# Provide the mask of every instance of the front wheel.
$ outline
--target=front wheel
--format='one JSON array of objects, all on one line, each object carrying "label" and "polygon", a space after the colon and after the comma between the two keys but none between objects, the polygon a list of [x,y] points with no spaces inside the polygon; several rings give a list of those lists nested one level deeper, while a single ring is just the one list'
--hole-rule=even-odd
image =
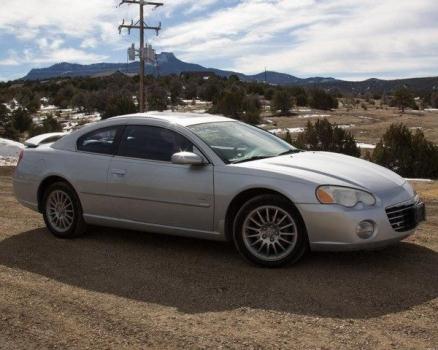
[{"label": "front wheel", "polygon": [[286,199],[277,195],[261,195],[251,199],[243,205],[235,217],[233,235],[234,242],[239,252],[247,259],[255,264],[267,267],[276,267],[295,262],[299,260],[308,249],[307,237],[304,225],[296,208]]},{"label": "front wheel", "polygon": [[56,236],[62,238],[71,238],[79,236],[85,232],[86,226],[82,216],[82,208],[78,197],[73,189],[66,183],[60,181],[49,186],[45,192],[43,198],[43,215],[47,228]]}]

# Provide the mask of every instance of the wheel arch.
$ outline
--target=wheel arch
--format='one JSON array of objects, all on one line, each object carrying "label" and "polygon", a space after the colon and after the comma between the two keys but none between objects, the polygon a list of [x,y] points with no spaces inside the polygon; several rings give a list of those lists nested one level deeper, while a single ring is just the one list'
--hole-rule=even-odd
[{"label": "wheel arch", "polygon": [[76,193],[77,195],[77,192],[72,184],[65,178],[61,176],[57,175],[50,175],[45,178],[40,184],[37,191],[37,197],[38,209],[41,213],[43,210],[43,197],[45,192],[48,187],[54,183],[59,182],[63,182],[69,185]]},{"label": "wheel arch", "polygon": [[253,188],[247,189],[237,194],[232,200],[228,206],[226,213],[224,226],[225,230],[225,236],[227,240],[232,240],[233,225],[235,217],[238,211],[243,204],[252,198],[261,195],[267,194],[276,195],[281,197],[285,199],[293,206],[296,211],[298,215],[302,225],[307,235],[307,229],[303,217],[294,202],[289,198],[280,192],[272,189],[260,187]]}]

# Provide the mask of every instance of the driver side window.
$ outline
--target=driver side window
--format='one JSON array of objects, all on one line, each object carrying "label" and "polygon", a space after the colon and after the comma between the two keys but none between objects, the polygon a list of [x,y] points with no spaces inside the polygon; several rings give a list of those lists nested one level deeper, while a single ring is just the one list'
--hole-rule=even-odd
[{"label": "driver side window", "polygon": [[171,130],[164,128],[152,126],[131,125],[126,127],[121,140],[118,152],[119,157],[120,156],[170,162],[173,154],[179,152],[185,151],[190,152],[195,152],[196,148],[192,143],[183,136]]}]

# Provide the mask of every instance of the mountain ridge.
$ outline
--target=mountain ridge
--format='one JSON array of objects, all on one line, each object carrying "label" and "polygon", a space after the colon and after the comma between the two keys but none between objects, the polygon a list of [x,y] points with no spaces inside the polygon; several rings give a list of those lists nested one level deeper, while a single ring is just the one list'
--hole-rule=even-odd
[{"label": "mountain ridge", "polygon": [[[270,84],[278,85],[299,86],[318,86],[328,89],[337,89],[343,92],[350,91],[359,92],[363,93],[369,91],[374,93],[388,91],[403,85],[407,86],[417,91],[429,91],[432,89],[438,89],[438,77],[425,77],[387,80],[375,78],[371,78],[361,81],[348,81],[337,79],[330,77],[318,77],[300,78],[289,74],[272,71],[262,72],[257,74],[249,75],[237,72],[205,67],[198,64],[185,62],[179,59],[171,52],[163,52],[157,55],[157,67],[148,63],[145,67],[146,74],[158,75],[169,75],[174,74],[178,75],[187,72],[210,72],[222,77],[228,77],[233,74],[237,75],[243,81],[266,82]],[[119,72],[131,75],[138,74],[139,66],[139,62],[123,63],[97,63],[85,65],[81,64],[65,62],[60,62],[49,67],[32,69],[22,80],[45,80],[54,78],[73,77],[95,77],[113,74]]]},{"label": "mountain ridge", "polygon": [[[186,72],[211,72],[223,77],[228,77],[233,74],[246,81],[264,81],[266,76],[267,83],[282,85],[287,85],[296,83],[309,82],[308,83],[337,80],[333,78],[317,77],[303,79],[289,74],[272,71],[263,72],[253,75],[249,75],[232,71],[206,67],[198,64],[190,63],[179,60],[172,52],[164,52],[157,55],[158,69],[154,66],[149,64],[146,65],[146,74],[159,74],[163,75],[176,74],[180,74]],[[76,63],[61,62],[45,68],[36,68],[31,70],[22,80],[43,80],[52,78],[67,77],[89,76],[113,73],[117,71],[129,74],[138,74],[139,62],[123,63],[97,63],[85,65]]]}]

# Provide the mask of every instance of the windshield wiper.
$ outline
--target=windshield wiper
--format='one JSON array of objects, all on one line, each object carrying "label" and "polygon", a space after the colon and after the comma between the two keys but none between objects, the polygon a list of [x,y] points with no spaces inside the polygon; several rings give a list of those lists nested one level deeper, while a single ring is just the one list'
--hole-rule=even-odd
[{"label": "windshield wiper", "polygon": [[269,158],[276,157],[271,155],[269,156],[254,156],[246,158],[231,162],[231,164],[236,164],[249,161],[264,159]]},{"label": "windshield wiper", "polygon": [[273,158],[279,156],[290,154],[294,154],[297,153],[302,152],[301,150],[297,149],[291,149],[289,150],[276,155],[255,156],[254,156],[246,158],[231,162],[231,164],[236,164],[249,161],[264,159],[269,158]]},{"label": "windshield wiper", "polygon": [[283,152],[277,155],[278,156],[286,155],[291,154],[293,154],[301,152],[301,150],[297,149],[290,149],[290,150]]}]

